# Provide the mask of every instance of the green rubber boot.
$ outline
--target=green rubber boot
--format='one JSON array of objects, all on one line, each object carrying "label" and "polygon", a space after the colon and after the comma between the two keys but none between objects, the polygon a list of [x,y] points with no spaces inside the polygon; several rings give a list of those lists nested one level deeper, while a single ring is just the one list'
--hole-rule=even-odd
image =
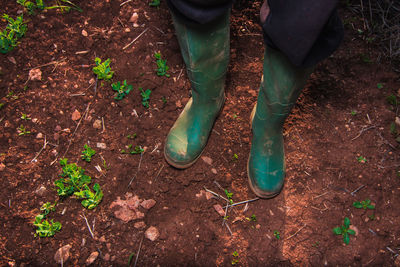
[{"label": "green rubber boot", "polygon": [[191,82],[192,93],[192,97],[187,104],[168,134],[164,150],[164,154],[166,159],[169,164],[177,168],[186,168],[192,165],[200,156],[206,144],[213,125],[216,118],[221,110],[225,99],[224,90],[226,73],[229,61],[229,12],[213,21],[205,25],[201,25],[188,22],[179,17],[173,15],[173,19],[176,32],[184,61],[186,65],[188,76]]},{"label": "green rubber boot", "polygon": [[305,69],[296,67],[280,52],[271,48],[266,47],[264,58],[263,75],[257,102],[252,114],[252,129],[253,135],[251,149],[247,167],[249,182],[251,188],[256,195],[262,198],[271,198],[279,194],[283,186],[285,173],[285,162],[283,136],[283,125],[305,84],[307,79],[312,72],[312,68]]}]

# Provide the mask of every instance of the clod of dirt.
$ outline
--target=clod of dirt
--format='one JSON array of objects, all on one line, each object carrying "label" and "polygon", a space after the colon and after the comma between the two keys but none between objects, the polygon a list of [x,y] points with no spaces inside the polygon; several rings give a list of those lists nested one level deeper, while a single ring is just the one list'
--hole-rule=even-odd
[{"label": "clod of dirt", "polygon": [[141,229],[146,227],[146,224],[142,221],[138,222],[137,221],[134,225],[135,228],[137,229]]},{"label": "clod of dirt", "polygon": [[99,239],[99,242],[105,243],[106,241],[105,236],[101,236]]},{"label": "clod of dirt", "polygon": [[212,168],[211,171],[213,174],[217,174],[217,170],[214,168]]},{"label": "clod of dirt", "polygon": [[70,256],[70,250],[72,247],[72,246],[68,244],[58,249],[56,253],[55,252],[54,260],[59,264],[65,263],[69,258]]},{"label": "clod of dirt", "polygon": [[99,252],[95,251],[93,252],[92,252],[88,258],[87,257],[86,264],[87,266],[91,265],[98,257],[99,256]]},{"label": "clod of dirt", "polygon": [[140,219],[144,218],[144,213],[143,213],[138,210],[140,204],[140,200],[138,196],[132,196],[132,194],[127,192],[126,196],[126,200],[122,200],[119,196],[117,200],[111,203],[110,208],[111,209],[115,207],[119,207],[114,213],[115,217],[125,222],[128,222],[132,220]]},{"label": "clod of dirt", "polygon": [[396,117],[395,119],[395,123],[399,128],[400,126],[400,118],[398,117]]},{"label": "clod of dirt", "polygon": [[400,267],[400,256],[397,256],[394,262],[394,264],[396,267]]},{"label": "clod of dirt", "polygon": [[43,138],[43,134],[42,133],[39,133],[36,135],[36,139],[42,139]]},{"label": "clod of dirt", "polygon": [[42,73],[40,69],[36,68],[37,69],[31,69],[29,72],[29,80],[34,81],[40,81],[42,78]]},{"label": "clod of dirt", "polygon": [[225,216],[225,212],[222,207],[221,205],[217,204],[216,204],[213,206],[216,211],[217,211],[219,215],[223,217]]},{"label": "clod of dirt", "polygon": [[97,148],[104,149],[108,148],[106,147],[108,146],[104,143],[98,143],[96,144]]},{"label": "clod of dirt", "polygon": [[142,201],[142,203],[140,205],[144,208],[148,210],[152,208],[156,203],[156,201],[152,199],[150,199]]},{"label": "clod of dirt", "polygon": [[80,119],[81,118],[81,114],[80,113],[78,110],[76,110],[72,113],[72,117],[71,117],[73,121],[76,121]]},{"label": "clod of dirt", "polygon": [[107,253],[105,254],[103,259],[106,261],[109,261],[110,259],[110,255],[111,254]]},{"label": "clod of dirt", "polygon": [[212,165],[213,160],[209,157],[205,156],[202,156],[201,158],[206,164],[211,165]]},{"label": "clod of dirt", "polygon": [[97,129],[101,129],[102,128],[102,124],[101,120],[95,120],[93,124],[93,128]]},{"label": "clod of dirt", "polygon": [[199,197],[205,196],[206,199],[209,200],[212,198],[212,194],[203,190],[200,190],[200,193],[196,194],[196,197],[201,198]]},{"label": "clod of dirt", "polygon": [[85,37],[89,36],[88,35],[87,31],[83,29],[81,32],[81,34]]},{"label": "clod of dirt", "polygon": [[55,131],[58,132],[62,130],[61,126],[59,125],[58,125],[55,127]]},{"label": "clod of dirt", "polygon": [[152,226],[148,228],[145,233],[145,237],[152,241],[155,241],[160,235],[160,234],[157,228],[153,226]]}]

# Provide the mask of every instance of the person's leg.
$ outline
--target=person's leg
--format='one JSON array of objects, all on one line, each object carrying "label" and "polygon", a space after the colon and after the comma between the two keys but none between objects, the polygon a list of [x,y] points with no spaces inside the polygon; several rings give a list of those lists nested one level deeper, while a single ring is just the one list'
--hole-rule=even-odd
[{"label": "person's leg", "polygon": [[[283,137],[282,132],[284,123],[314,67],[317,62],[330,55],[338,46],[342,38],[343,32],[335,11],[335,1],[329,0],[314,1],[310,0],[270,0],[262,6],[261,15],[266,45],[264,57],[263,76],[256,106],[252,114],[252,129],[253,135],[250,155],[248,161],[248,176],[251,189],[260,197],[267,198],[276,196],[283,187],[285,172],[285,163]],[[298,43],[305,37],[304,43]],[[313,15],[312,19],[307,15]]]},{"label": "person's leg", "polygon": [[[229,23],[230,5],[226,5],[227,1],[220,5],[209,5],[211,13],[204,12],[209,1],[203,1],[205,5],[199,5],[200,0],[191,1],[171,0],[169,3],[177,36],[192,88],[192,97],[187,104],[168,134],[164,148],[164,154],[168,163],[177,168],[186,168],[190,166],[198,159],[206,144],[214,122],[221,109],[225,99],[224,92],[225,78],[229,60]],[[224,8],[221,13],[221,6]]]}]

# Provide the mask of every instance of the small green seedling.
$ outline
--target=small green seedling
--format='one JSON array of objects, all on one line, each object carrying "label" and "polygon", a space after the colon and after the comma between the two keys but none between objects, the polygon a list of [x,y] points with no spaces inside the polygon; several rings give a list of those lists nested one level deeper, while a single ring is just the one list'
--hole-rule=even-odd
[{"label": "small green seedling", "polygon": [[82,206],[83,206],[88,209],[92,209],[96,207],[101,201],[103,197],[103,193],[98,183],[95,183],[93,187],[94,192],[92,192],[87,184],[84,185],[82,190],[78,192],[75,192],[74,195],[75,196],[81,199],[83,198],[82,203],[81,201]]},{"label": "small green seedling", "polygon": [[235,152],[233,155],[233,160],[238,160],[238,156]]},{"label": "small green seedling", "polygon": [[127,150],[122,149],[121,152],[121,154],[140,154],[144,152],[144,148],[143,150],[141,146],[136,146],[133,148],[132,149],[133,145],[131,144],[127,146]]},{"label": "small green seedling", "polygon": [[18,135],[21,136],[30,134],[31,132],[25,129],[27,128],[23,127],[25,126],[21,124],[19,128],[17,128]]},{"label": "small green seedling", "polygon": [[225,191],[226,197],[227,197],[230,204],[233,204],[233,198],[232,200],[233,195],[234,194],[230,192],[226,189],[223,191]]},{"label": "small green seedling", "polygon": [[317,248],[319,247],[319,242],[317,241],[311,245],[314,247]]},{"label": "small green seedling", "polygon": [[95,155],[96,151],[94,150],[86,144],[84,146],[84,150],[82,152],[81,158],[87,162],[91,162],[91,157]]},{"label": "small green seedling", "polygon": [[127,137],[128,139],[132,139],[132,140],[136,138],[137,136],[137,134],[135,133],[131,134],[128,134]]},{"label": "small green seedling", "polygon": [[50,212],[55,211],[55,207],[57,203],[52,204],[49,202],[45,202],[40,209],[42,213],[36,216],[34,221],[33,224],[37,228],[35,232],[35,236],[44,237],[49,237],[54,236],[55,233],[61,229],[61,223],[59,222],[55,222],[52,220],[49,222],[46,218],[46,217]]},{"label": "small green seedling", "polygon": [[154,56],[156,59],[157,68],[156,71],[157,75],[160,76],[170,77],[170,75],[166,73],[169,69],[169,65],[168,67],[166,63],[167,61],[168,60],[162,59],[161,54],[162,53],[157,52],[154,54]]},{"label": "small green seedling", "polygon": [[129,256],[128,263],[128,267],[131,266],[131,265],[133,261],[133,259],[135,255],[134,251],[133,254],[132,252]]},{"label": "small green seedling", "polygon": [[232,265],[235,265],[239,263],[239,255],[237,251],[234,251],[232,254],[233,258],[231,262]]},{"label": "small green seedling", "polygon": [[383,89],[384,88],[384,84],[382,83],[377,83],[377,88],[379,89]]},{"label": "small green seedling", "polygon": [[257,221],[256,216],[254,213],[253,215],[250,216],[252,217],[246,217],[246,220],[256,222]]},{"label": "small green seedling", "polygon": [[4,103],[0,103],[0,111],[4,106],[5,104]]},{"label": "small green seedling", "polygon": [[13,50],[18,44],[18,40],[24,36],[27,30],[27,26],[23,20],[23,16],[18,16],[15,20],[8,15],[7,14],[3,14],[2,18],[8,22],[7,26],[4,30],[0,31],[0,53],[6,54],[7,53]]},{"label": "small green seedling", "polygon": [[99,80],[103,80],[107,81],[111,79],[114,73],[115,72],[111,70],[110,64],[110,60],[109,58],[103,62],[102,61],[100,58],[96,57],[95,60],[95,62],[96,66],[92,68],[93,73],[97,75],[97,79]]},{"label": "small green seedling", "polygon": [[373,61],[368,55],[364,54],[360,54],[360,56],[361,60],[365,63],[372,63]]},{"label": "small green seedling", "polygon": [[149,103],[150,99],[151,91],[150,89],[146,89],[144,92],[143,88],[139,88],[141,92],[142,100],[142,104],[145,108],[149,108]]},{"label": "small green seedling", "polygon": [[390,133],[393,135],[397,135],[398,131],[397,132],[397,127],[395,122],[392,122],[390,126]]},{"label": "small green seedling", "polygon": [[356,110],[352,110],[351,113],[352,117],[353,116],[357,115],[357,111]]},{"label": "small green seedling", "polygon": [[362,156],[358,156],[360,157],[357,157],[357,161],[360,163],[366,163],[367,161],[368,160],[364,157]]},{"label": "small green seedling", "polygon": [[275,230],[273,234],[277,240],[280,240],[281,236],[280,238],[280,232],[276,230]]},{"label": "small green seedling", "polygon": [[167,104],[167,100],[166,97],[162,96],[161,99],[163,103],[163,105]]},{"label": "small green seedling", "polygon": [[349,234],[354,235],[355,235],[355,231],[351,229],[349,229],[351,223],[348,217],[345,217],[344,220],[344,224],[341,226],[333,228],[333,230],[334,234],[343,236],[343,240],[346,245],[349,244]]},{"label": "small green seedling", "polygon": [[367,199],[365,200],[364,200],[360,202],[357,201],[353,202],[353,207],[360,209],[364,209],[365,210],[369,209],[371,210],[375,209],[375,206],[371,204],[371,200]]},{"label": "small green seedling", "polygon": [[126,80],[125,79],[122,85],[120,81],[119,81],[116,83],[114,83],[111,85],[113,90],[117,92],[117,94],[114,98],[114,99],[119,100],[121,100],[127,96],[132,89],[133,88],[132,85],[128,85]]},{"label": "small green seedling", "polygon": [[392,94],[390,95],[386,98],[386,99],[388,103],[394,107],[397,107],[399,103],[399,101],[398,101],[396,96]]},{"label": "small green seedling", "polygon": [[21,119],[24,120],[31,120],[31,119],[30,116],[29,118],[27,114],[23,113],[21,115]]},{"label": "small green seedling", "polygon": [[37,227],[36,231],[35,236],[44,237],[49,237],[54,236],[56,232],[60,231],[62,226],[60,222],[54,222],[52,219],[51,221],[45,220],[45,216],[42,214],[35,216],[35,220],[33,223],[34,226]]},{"label": "small green seedling", "polygon": [[149,4],[149,6],[155,7],[159,7],[160,5],[161,0],[152,0]]}]

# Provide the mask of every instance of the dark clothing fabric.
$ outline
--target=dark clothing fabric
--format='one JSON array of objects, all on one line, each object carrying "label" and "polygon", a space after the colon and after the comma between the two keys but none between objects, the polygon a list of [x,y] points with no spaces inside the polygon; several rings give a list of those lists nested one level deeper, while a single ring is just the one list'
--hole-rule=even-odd
[{"label": "dark clothing fabric", "polygon": [[[295,65],[301,67],[310,67],[332,54],[337,49],[343,38],[343,26],[336,10],[337,0],[268,0],[270,12],[265,22],[262,26],[264,34],[264,40],[267,45],[280,51],[287,56],[290,61]],[[229,10],[235,0],[167,0],[170,8],[173,13],[195,23],[204,24],[211,22]]]},{"label": "dark clothing fabric", "polygon": [[264,31],[264,37],[266,44],[283,52],[290,60],[296,66],[310,67],[327,57],[337,49],[343,38],[343,26],[336,10],[337,0],[273,0],[269,0],[270,12],[265,22],[262,26]]}]

